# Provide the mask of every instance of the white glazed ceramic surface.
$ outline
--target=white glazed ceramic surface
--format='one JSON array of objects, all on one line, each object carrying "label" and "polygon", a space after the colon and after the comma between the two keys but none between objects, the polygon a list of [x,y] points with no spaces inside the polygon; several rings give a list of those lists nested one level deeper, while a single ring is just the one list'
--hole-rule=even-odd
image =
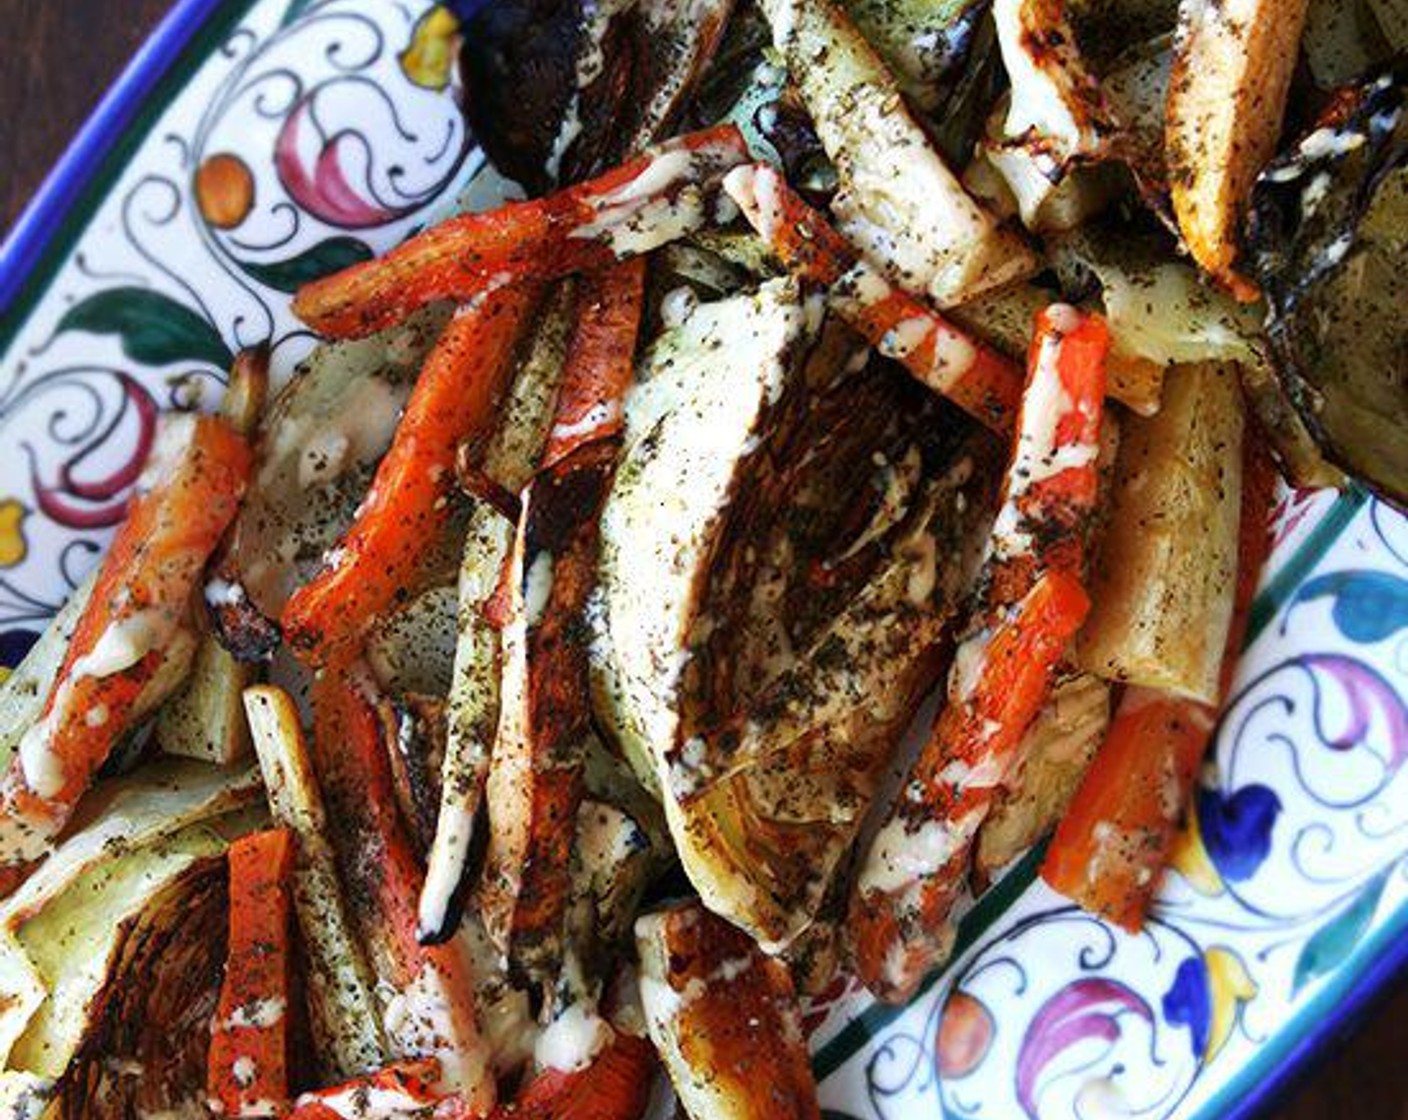
[{"label": "white glazed ceramic surface", "polygon": [[[1083,914],[1034,880],[1035,856],[1019,862],[967,919],[955,962],[905,1010],[882,1009],[842,983],[807,1011],[825,1107],[832,1118],[987,1117],[993,1118],[1220,1117],[1246,1107],[1320,1035],[1340,1002],[1383,980],[1408,917],[1408,633],[1408,524],[1389,508],[1357,492],[1283,495],[1277,546],[1256,606],[1252,637],[1196,797],[1196,815],[1146,933],[1130,937]],[[459,200],[484,206],[502,193],[463,125],[450,81],[449,13],[394,0],[240,0],[211,8],[119,146],[119,169],[64,221],[73,236],[66,255],[31,269],[0,330],[0,662],[12,665],[103,548],[150,440],[157,410],[208,404],[234,349],[271,337],[277,377],[286,378],[312,343],[286,310],[299,281],[385,249]]]}]

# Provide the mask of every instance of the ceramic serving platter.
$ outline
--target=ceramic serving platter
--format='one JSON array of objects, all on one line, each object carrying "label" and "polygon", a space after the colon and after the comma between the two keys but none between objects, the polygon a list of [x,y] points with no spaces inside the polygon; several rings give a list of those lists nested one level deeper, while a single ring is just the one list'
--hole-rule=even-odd
[{"label": "ceramic serving platter", "polygon": [[[809,1008],[807,1021],[828,1120],[1222,1118],[1251,1115],[1408,963],[1408,522],[1362,491],[1283,493],[1274,555],[1263,577],[1233,696],[1199,780],[1195,813],[1146,932],[1132,937],[1079,912],[1035,878],[1039,852],[1016,863],[968,916],[953,963],[905,1009],[884,1008],[842,983]],[[4,246],[0,282],[0,664],[14,664],[104,547],[151,440],[158,410],[208,405],[235,349],[272,338],[276,374],[286,378],[313,343],[286,310],[299,283],[383,250],[454,205],[486,205],[503,194],[457,111],[452,72],[453,12],[415,0],[181,0],[114,88]]]}]

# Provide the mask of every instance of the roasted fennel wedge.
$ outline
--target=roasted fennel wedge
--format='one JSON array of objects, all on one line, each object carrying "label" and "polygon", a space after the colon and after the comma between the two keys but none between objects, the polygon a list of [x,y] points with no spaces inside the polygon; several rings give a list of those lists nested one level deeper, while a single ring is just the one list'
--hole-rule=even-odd
[{"label": "roasted fennel wedge", "polygon": [[684,324],[663,334],[641,364],[639,386],[628,400],[623,459],[602,515],[603,546],[593,655],[599,708],[643,780],[660,791],[677,852],[705,905],[777,949],[809,924],[869,802],[895,740],[938,671],[946,619],[966,580],[988,502],[994,444],[888,362],[869,360],[846,330],[810,317],[791,281],[770,281],[756,293],[701,305]]}]

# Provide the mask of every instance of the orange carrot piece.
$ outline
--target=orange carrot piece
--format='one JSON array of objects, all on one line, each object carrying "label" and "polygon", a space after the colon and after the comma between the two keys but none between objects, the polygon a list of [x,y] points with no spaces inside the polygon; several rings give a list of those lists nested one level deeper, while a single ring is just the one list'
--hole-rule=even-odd
[{"label": "orange carrot piece", "polygon": [[577,447],[618,434],[623,422],[623,397],[633,378],[635,353],[644,304],[645,260],[638,256],[584,276],[578,304],[578,321],[568,350],[554,416],[542,459],[544,470],[568,457]]},{"label": "orange carrot piece", "polygon": [[[302,1094],[286,1120],[345,1120],[350,1116],[373,1115],[387,1119],[404,1115],[407,1119],[423,1115],[426,1110],[444,1102],[446,1098],[434,1089],[440,1075],[439,1063],[433,1059],[419,1059],[393,1063],[385,1068],[350,1080],[340,1085]],[[374,1114],[360,1102],[375,1100],[379,1107]],[[462,1112],[464,1118],[483,1116],[482,1112]]]},{"label": "orange carrot piece", "polygon": [[857,974],[881,998],[903,998],[948,954],[954,931],[952,911],[965,890],[971,850],[979,830],[1015,763],[1023,732],[1044,703],[1055,668],[1090,607],[1081,583],[1085,531],[1098,491],[1096,463],[1104,395],[1108,331],[1102,320],[1058,303],[1038,313],[1013,455],[968,624],[969,637],[958,647],[949,682],[949,700],[865,860],[852,900],[850,925]]},{"label": "orange carrot piece", "polygon": [[276,829],[245,836],[234,842],[229,851],[229,938],[227,961],[208,1052],[208,1093],[213,1108],[224,1116],[247,1117],[281,1115],[288,1104],[288,1021],[291,964],[290,885],[295,843],[289,830]]},{"label": "orange carrot piece", "polygon": [[604,266],[616,259],[642,254],[703,224],[710,217],[707,194],[724,171],[747,160],[746,144],[731,123],[682,136],[651,149],[599,176],[539,199],[509,203],[493,211],[457,216],[420,233],[377,260],[359,264],[300,288],[293,304],[294,313],[316,331],[330,337],[358,336],[395,323],[420,307],[440,299],[464,300],[491,287],[532,279],[550,279],[574,271]]},{"label": "orange carrot piece", "polygon": [[315,764],[328,809],[339,870],[351,898],[353,917],[380,986],[391,993],[385,1013],[386,1032],[396,1058],[436,1058],[439,1069],[438,1092],[461,1094],[470,1106],[486,1113],[494,1104],[495,1082],[476,1020],[471,969],[458,941],[429,947],[418,944],[416,932],[417,900],[421,885],[421,868],[397,814],[389,762],[380,734],[380,724],[365,673],[325,669],[316,678],[312,690]]},{"label": "orange carrot piece", "polygon": [[1053,570],[1042,577],[1012,615],[995,627],[979,656],[980,662],[971,691],[960,690],[944,709],[891,814],[869,851],[852,899],[849,924],[856,974],[880,999],[901,1000],[910,995],[928,970],[943,962],[952,946],[952,909],[963,892],[972,842],[1011,764],[1023,732],[1044,703],[1054,668],[1088,611],[1089,602],[1079,582],[1068,573]]},{"label": "orange carrot piece", "polygon": [[750,223],[792,273],[804,281],[829,287],[829,305],[882,353],[901,362],[919,381],[950,399],[981,422],[999,432],[1011,430],[1023,385],[1018,367],[1002,355],[964,333],[918,299],[891,284],[880,271],[868,264],[850,243],[788,186],[781,173],[764,163],[736,168],[725,177],[724,186]]},{"label": "orange carrot piece", "polygon": [[[1144,687],[1127,688],[1104,741],[1055,833],[1040,871],[1047,883],[1088,910],[1135,932],[1142,927],[1216,722],[1217,710],[1209,705]],[[1237,576],[1233,613],[1222,663],[1221,689],[1224,702],[1229,691],[1260,571],[1270,550],[1269,514],[1275,486],[1275,469],[1263,446],[1248,439],[1243,469]]]},{"label": "orange carrot piece", "polygon": [[67,655],[46,700],[41,719],[25,734],[0,784],[0,865],[20,866],[43,855],[110,752],[130,728],[137,700],[162,663],[165,649],[182,624],[204,565],[236,512],[249,475],[251,456],[247,442],[225,422],[213,416],[180,416],[169,421],[123,523],[101,565],[91,597],[76,626]]},{"label": "orange carrot piece", "polygon": [[486,429],[510,374],[515,347],[534,304],[536,288],[531,286],[496,290],[457,311],[426,361],[389,448],[356,518],[317,576],[290,596],[281,619],[285,638],[300,655],[317,665],[356,656],[363,631],[414,588],[428,544],[448,521],[458,445]]},{"label": "orange carrot piece", "polygon": [[569,1072],[547,1069],[537,1075],[520,1090],[512,1102],[501,1104],[493,1114],[493,1120],[640,1120],[648,1104],[657,1065],[654,1048],[646,1040],[618,1032],[613,1042],[584,1069]]}]

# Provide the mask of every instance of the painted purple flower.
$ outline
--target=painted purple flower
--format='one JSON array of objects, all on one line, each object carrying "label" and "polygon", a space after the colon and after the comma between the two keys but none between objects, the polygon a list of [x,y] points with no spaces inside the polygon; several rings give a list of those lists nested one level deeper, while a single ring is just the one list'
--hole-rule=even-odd
[{"label": "painted purple flower", "polygon": [[1017,1060],[1016,1083],[1018,1100],[1026,1115],[1033,1120],[1039,1120],[1038,1103],[1039,1084],[1047,1068],[1061,1056],[1091,1040],[1113,1044],[1121,1035],[1120,1017],[1131,1015],[1151,1024],[1155,1018],[1144,1000],[1124,984],[1105,978],[1087,978],[1074,981],[1049,998],[1028,1025]]},{"label": "painted purple flower", "polygon": [[354,130],[342,129],[329,136],[316,117],[316,92],[299,101],[281,127],[275,148],[275,166],[280,179],[293,200],[299,207],[327,224],[343,228],[361,229],[382,225],[398,217],[398,212],[381,204],[368,190],[359,191],[349,179],[348,171],[360,157],[364,162],[368,155],[366,138]]},{"label": "painted purple flower", "polygon": [[1328,726],[1322,707],[1316,711],[1317,730],[1326,744],[1337,750],[1349,750],[1366,743],[1376,723],[1381,723],[1386,733],[1386,752],[1384,762],[1388,777],[1393,776],[1408,757],[1408,710],[1393,687],[1370,667],[1350,657],[1329,653],[1308,655],[1303,663],[1313,673],[1324,673],[1341,688],[1349,716],[1342,726]]}]

